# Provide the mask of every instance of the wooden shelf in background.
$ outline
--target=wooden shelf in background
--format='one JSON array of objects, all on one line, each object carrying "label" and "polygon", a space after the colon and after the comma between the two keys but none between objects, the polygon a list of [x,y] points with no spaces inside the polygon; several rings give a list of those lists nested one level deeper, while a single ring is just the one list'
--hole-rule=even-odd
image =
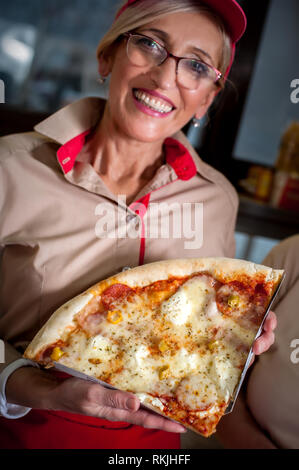
[{"label": "wooden shelf in background", "polygon": [[281,240],[299,233],[299,213],[295,211],[291,211],[272,207],[265,203],[257,201],[241,195],[240,198],[240,203],[237,221],[237,231],[240,232],[246,233],[253,236],[260,236],[274,239]]}]

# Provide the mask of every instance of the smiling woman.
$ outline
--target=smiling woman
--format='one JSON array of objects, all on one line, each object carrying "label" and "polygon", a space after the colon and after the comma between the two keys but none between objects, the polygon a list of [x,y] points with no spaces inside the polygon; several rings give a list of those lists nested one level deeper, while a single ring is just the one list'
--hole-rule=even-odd
[{"label": "smiling woman", "polygon": [[[0,179],[1,183],[0,226],[0,244],[4,249],[0,275],[4,281],[0,286],[0,335],[5,339],[5,364],[0,373],[0,448],[179,448],[183,426],[140,408],[138,397],[128,392],[108,390],[99,385],[76,378],[58,377],[49,371],[36,370],[32,363],[20,358],[20,354],[57,307],[92,285],[121,271],[125,267],[176,258],[234,257],[234,226],[238,206],[236,193],[224,176],[202,162],[181,130],[192,117],[202,118],[223,86],[233,60],[235,47],[246,27],[245,15],[235,0],[130,0],[125,2],[110,30],[100,43],[98,50],[99,71],[102,77],[110,76],[109,95],[106,101],[96,98],[87,98],[67,106],[36,126],[34,132],[10,135],[0,139]],[[98,206],[109,207],[107,217],[115,220],[117,226],[110,228],[119,238],[111,236],[111,232],[96,234],[97,216],[102,213]],[[190,223],[201,215],[197,236],[202,242],[195,247],[182,225],[186,219]],[[176,237],[174,231],[165,237],[160,230],[167,220],[178,222],[182,237]],[[260,343],[260,352],[267,350],[273,341],[271,323]],[[145,218],[147,225],[155,227],[161,236],[146,239]],[[149,204],[158,206],[160,211],[148,210]],[[123,235],[134,232],[133,237]],[[180,217],[182,207],[186,212]]]},{"label": "smiling woman", "polygon": [[[200,13],[188,12],[176,12],[158,18],[135,29],[133,34],[118,39],[110,53],[104,52],[99,56],[99,68],[102,76],[110,75],[110,96],[98,132],[101,133],[101,127],[118,128],[130,138],[143,144],[150,143],[150,151],[143,161],[152,161],[160,154],[164,140],[180,130],[195,114],[199,120],[206,112],[219,89],[216,84],[221,74],[215,70],[220,60],[222,45],[222,37],[214,23]],[[195,46],[206,52],[199,58],[194,52]],[[168,37],[168,41],[161,44],[163,35]]]}]

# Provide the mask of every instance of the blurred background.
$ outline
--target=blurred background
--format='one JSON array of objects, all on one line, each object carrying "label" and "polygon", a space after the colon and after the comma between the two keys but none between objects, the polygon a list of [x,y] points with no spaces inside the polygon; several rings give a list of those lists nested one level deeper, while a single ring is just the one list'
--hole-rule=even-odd
[{"label": "blurred background", "polygon": [[[239,0],[248,17],[248,29],[238,46],[236,58],[226,89],[219,97],[199,130],[187,125],[184,131],[198,152],[201,158],[225,174],[236,188],[240,196],[240,207],[237,224],[237,257],[259,262],[278,241],[299,232],[299,64],[298,60],[299,42],[299,0],[261,0],[257,2],[250,0]],[[96,49],[98,43],[109,27],[119,6],[118,2],[113,0],[10,0],[0,0],[0,135],[32,130],[34,125],[64,105],[86,96],[106,96],[107,88],[98,84]]]}]

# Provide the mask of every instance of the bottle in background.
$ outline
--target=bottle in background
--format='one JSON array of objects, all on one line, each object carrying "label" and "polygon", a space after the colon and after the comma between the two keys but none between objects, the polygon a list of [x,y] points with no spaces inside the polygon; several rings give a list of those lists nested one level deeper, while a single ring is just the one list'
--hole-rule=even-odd
[{"label": "bottle in background", "polygon": [[299,211],[299,122],[293,121],[288,127],[282,137],[278,157],[275,166],[276,171],[275,173],[271,198],[271,204],[276,207]]}]

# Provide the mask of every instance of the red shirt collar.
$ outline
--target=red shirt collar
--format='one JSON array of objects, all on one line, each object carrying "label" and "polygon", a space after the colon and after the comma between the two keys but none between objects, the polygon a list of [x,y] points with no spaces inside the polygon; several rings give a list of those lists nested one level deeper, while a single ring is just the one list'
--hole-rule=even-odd
[{"label": "red shirt collar", "polygon": [[[164,147],[166,155],[166,161],[174,170],[179,180],[185,180],[183,181],[189,180],[195,176],[197,171],[196,166],[189,152],[184,145],[175,139],[171,138],[167,138],[164,143]],[[57,152],[58,161],[65,175],[66,174],[73,169],[77,157],[84,145],[87,137],[91,132],[91,129],[84,132],[62,145]]]}]

